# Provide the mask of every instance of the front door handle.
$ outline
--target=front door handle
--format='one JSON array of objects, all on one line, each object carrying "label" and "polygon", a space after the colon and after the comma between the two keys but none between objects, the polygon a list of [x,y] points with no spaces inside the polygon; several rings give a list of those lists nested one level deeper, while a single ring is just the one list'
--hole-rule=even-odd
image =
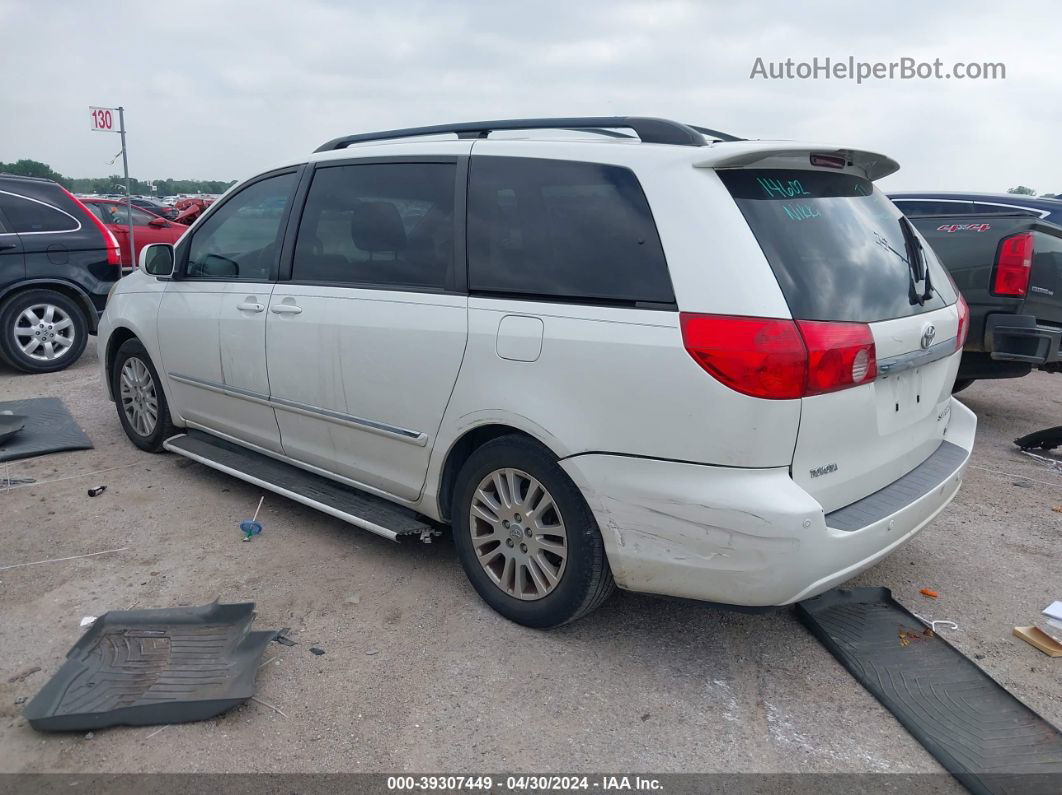
[{"label": "front door handle", "polygon": [[281,303],[270,306],[270,311],[276,314],[298,314],[302,312],[302,308],[294,304],[288,303]]},{"label": "front door handle", "polygon": [[249,301],[244,301],[246,302],[237,305],[237,309],[243,311],[258,313],[262,312],[266,308],[262,304]]},{"label": "front door handle", "polygon": [[0,251],[13,249],[17,248],[17,244],[13,243],[0,243]]}]

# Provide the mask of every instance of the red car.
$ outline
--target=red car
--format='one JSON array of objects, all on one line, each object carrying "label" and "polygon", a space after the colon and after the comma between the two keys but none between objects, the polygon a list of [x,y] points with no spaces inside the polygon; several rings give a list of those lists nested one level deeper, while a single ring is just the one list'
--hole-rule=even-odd
[{"label": "red car", "polygon": [[119,242],[123,266],[135,265],[138,260],[140,251],[145,245],[155,243],[175,243],[188,227],[184,224],[176,223],[134,205],[132,209],[133,229],[136,248],[136,257],[131,257],[128,236],[128,215],[129,209],[124,201],[90,198],[85,198],[80,200],[105,224]]}]

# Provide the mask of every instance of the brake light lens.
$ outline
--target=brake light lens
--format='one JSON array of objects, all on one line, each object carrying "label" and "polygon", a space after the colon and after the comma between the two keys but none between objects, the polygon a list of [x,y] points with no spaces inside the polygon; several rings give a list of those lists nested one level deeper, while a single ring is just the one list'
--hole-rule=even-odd
[{"label": "brake light lens", "polygon": [[969,309],[967,303],[961,294],[957,298],[956,307],[958,318],[958,326],[956,338],[956,350],[962,350],[968,335],[969,329]]},{"label": "brake light lens", "polygon": [[840,390],[872,381],[877,375],[875,346],[870,328],[864,324],[681,313],[680,322],[684,345],[691,356],[704,370],[729,387],[744,394],[765,399],[793,399]]},{"label": "brake light lens", "polygon": [[94,224],[103,237],[106,251],[108,264],[117,266],[121,266],[121,253],[119,243],[113,234],[103,223],[94,212],[70,192],[63,188],[63,192],[81,209]]},{"label": "brake light lens", "polygon": [[847,158],[838,156],[814,153],[810,155],[810,164],[813,166],[843,169],[847,164]]},{"label": "brake light lens", "polygon": [[1027,294],[1031,271],[1034,246],[1032,232],[1024,232],[1002,239],[997,255],[995,273],[993,283],[993,291],[996,295],[1023,297]]},{"label": "brake light lens", "polygon": [[806,321],[800,320],[797,324],[808,351],[806,395],[822,394],[873,381],[877,376],[875,343],[869,326],[861,323]]}]

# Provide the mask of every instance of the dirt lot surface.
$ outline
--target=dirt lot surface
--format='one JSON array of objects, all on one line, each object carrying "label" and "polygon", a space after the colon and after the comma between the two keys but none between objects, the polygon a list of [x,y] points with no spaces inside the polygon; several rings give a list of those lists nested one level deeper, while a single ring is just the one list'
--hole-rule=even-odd
[{"label": "dirt lot surface", "polygon": [[[60,395],[95,443],[95,449],[12,463],[9,476],[38,482],[0,491],[0,567],[128,547],[124,552],[0,571],[0,771],[275,771],[552,772],[603,771],[941,771],[934,759],[785,611],[756,615],[621,592],[594,615],[562,630],[542,634],[508,623],[481,603],[463,577],[450,540],[397,545],[281,498],[267,495],[261,518],[266,530],[252,543],[241,543],[237,523],[252,514],[261,491],[173,455],[148,455],[128,443],[100,386],[95,355],[90,349],[76,366],[59,374],[29,377],[0,368],[0,399]],[[1062,666],[1011,635],[1013,626],[1034,623],[1043,607],[1062,596],[1062,497],[1062,474],[1018,453],[1011,442],[1019,434],[1062,422],[1062,377],[1037,373],[1021,380],[977,383],[960,396],[980,417],[976,453],[960,496],[930,528],[855,583],[889,586],[900,601],[922,615],[959,623],[946,637],[1006,687],[1056,725],[1062,725]],[[257,679],[257,696],[277,710],[252,701],[213,721],[175,726],[100,730],[93,735],[39,735],[22,718],[18,699],[32,697],[58,667],[79,635],[80,617],[117,609],[201,604],[216,599],[257,602],[257,628],[293,627],[294,648],[271,644]],[[935,602],[918,594],[924,586],[940,592]],[[101,497],[88,498],[86,488],[107,485]],[[18,682],[10,679],[33,667],[41,668]]]}]

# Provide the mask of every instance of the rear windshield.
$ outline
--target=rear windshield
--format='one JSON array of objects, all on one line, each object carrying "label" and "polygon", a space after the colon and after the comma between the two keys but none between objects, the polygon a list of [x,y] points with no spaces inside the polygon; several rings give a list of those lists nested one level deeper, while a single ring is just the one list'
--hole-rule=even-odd
[{"label": "rear windshield", "polygon": [[[912,273],[900,211],[870,181],[853,175],[806,170],[741,169],[717,171],[749,224],[773,270],[795,319],[870,322],[937,310],[955,301],[948,277],[930,251],[926,251],[932,294],[923,304],[912,300]],[[920,294],[924,283],[916,283]]]}]

